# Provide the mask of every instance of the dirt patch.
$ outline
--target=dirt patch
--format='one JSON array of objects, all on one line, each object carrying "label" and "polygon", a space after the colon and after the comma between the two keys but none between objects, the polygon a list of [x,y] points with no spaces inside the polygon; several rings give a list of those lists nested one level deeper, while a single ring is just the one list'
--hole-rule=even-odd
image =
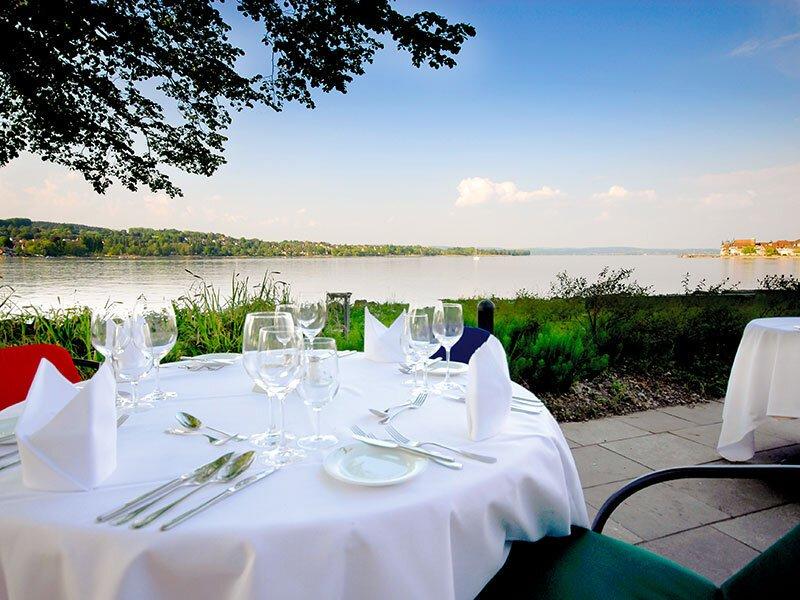
[{"label": "dirt patch", "polygon": [[559,422],[580,421],[662,407],[707,402],[711,399],[689,388],[674,375],[667,373],[652,377],[629,373],[610,372],[588,381],[575,382],[567,392],[559,393],[546,392],[536,393]]}]

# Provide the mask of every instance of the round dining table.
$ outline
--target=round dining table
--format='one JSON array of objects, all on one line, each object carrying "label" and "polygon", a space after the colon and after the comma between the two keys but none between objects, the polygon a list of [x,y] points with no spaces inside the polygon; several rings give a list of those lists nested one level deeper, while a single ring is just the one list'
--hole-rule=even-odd
[{"label": "round dining table", "polygon": [[[175,362],[161,368],[162,387],[178,395],[148,411],[132,415],[117,433],[117,470],[97,488],[82,492],[43,492],[24,487],[19,467],[0,472],[0,599],[150,599],[341,598],[426,599],[473,598],[504,563],[511,541],[568,535],[572,526],[589,526],[586,508],[573,457],[557,423],[546,409],[537,414],[511,413],[501,433],[478,443],[468,439],[465,404],[432,394],[421,408],[408,411],[394,419],[393,425],[408,437],[442,442],[498,458],[492,465],[459,457],[464,469],[454,470],[432,462],[417,477],[395,486],[365,487],[334,480],[323,468],[324,451],[310,452],[304,460],[285,467],[173,529],[161,532],[159,522],[141,529],[97,523],[95,517],[226,452],[253,449],[249,442],[231,442],[215,448],[204,437],[167,435],[178,411],[187,411],[216,428],[248,435],[265,429],[268,411],[267,397],[255,391],[240,362],[215,370],[190,370]],[[342,444],[355,443],[350,434],[352,424],[384,438],[386,432],[367,408],[382,408],[406,400],[411,392],[396,364],[370,362],[361,353],[340,357],[341,387],[333,402],[322,411],[323,430],[334,433]],[[299,436],[311,433],[311,415],[295,393],[286,398],[287,428]],[[219,487],[196,493],[187,508],[221,491]],[[22,413],[22,403],[0,412],[0,420]],[[268,468],[256,461],[247,474]],[[514,384],[514,394],[534,395]]]},{"label": "round dining table", "polygon": [[719,454],[730,461],[746,461],[753,457],[755,450],[755,432],[758,426],[771,419],[800,419],[800,317],[756,318],[747,324],[734,360],[726,392],[721,430],[718,445]]}]

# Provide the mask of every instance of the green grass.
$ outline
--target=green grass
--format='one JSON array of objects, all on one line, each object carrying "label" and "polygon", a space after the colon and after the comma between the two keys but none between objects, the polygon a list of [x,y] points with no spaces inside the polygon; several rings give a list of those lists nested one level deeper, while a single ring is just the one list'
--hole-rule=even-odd
[{"label": "green grass", "polygon": [[[604,272],[595,284],[560,278],[555,293],[561,297],[540,298],[523,293],[512,299],[495,298],[495,333],[507,350],[512,378],[536,392],[558,392],[568,389],[574,382],[620,371],[656,377],[674,376],[706,396],[721,396],[744,326],[753,318],[800,314],[800,285],[794,280],[777,279],[763,282],[762,289],[746,293],[730,293],[721,288],[693,290],[681,295],[655,296],[629,282],[630,273]],[[234,276],[226,294],[199,279],[189,293],[175,302],[179,336],[177,344],[166,360],[208,352],[239,352],[242,329],[247,312],[269,310],[290,296],[288,288],[269,273],[258,283]],[[7,293],[0,301],[0,347],[36,343],[53,343],[67,348],[74,357],[100,359],[91,347],[89,330],[90,312],[86,308],[63,309],[45,313],[34,308],[20,309]],[[403,310],[403,304],[356,301],[351,311],[351,329],[347,336],[343,334],[341,307],[332,304],[324,335],[336,338],[339,349],[363,350],[364,306],[381,321],[389,325]],[[463,305],[466,324],[475,325],[478,298],[457,300]]]}]

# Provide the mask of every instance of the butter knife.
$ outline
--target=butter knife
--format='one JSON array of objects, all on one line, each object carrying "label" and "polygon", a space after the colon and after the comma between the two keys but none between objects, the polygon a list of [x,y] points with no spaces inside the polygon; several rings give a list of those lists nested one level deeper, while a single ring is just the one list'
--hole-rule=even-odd
[{"label": "butter knife", "polygon": [[433,459],[441,465],[456,469],[460,469],[464,466],[450,457],[440,453],[398,444],[387,440],[366,437],[352,433],[353,438],[367,444],[384,448],[397,449],[413,454]]},{"label": "butter knife", "polygon": [[161,526],[160,531],[166,531],[174,527],[228,497],[265,478],[277,470],[277,468],[273,468],[261,472],[257,474],[241,480],[205,502],[190,510],[182,514]]}]

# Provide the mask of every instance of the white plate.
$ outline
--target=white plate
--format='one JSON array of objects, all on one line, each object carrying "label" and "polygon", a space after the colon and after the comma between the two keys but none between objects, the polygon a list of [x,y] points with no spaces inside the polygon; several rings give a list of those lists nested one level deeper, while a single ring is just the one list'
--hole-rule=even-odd
[{"label": "white plate", "polygon": [[[446,376],[447,365],[443,360],[428,367],[428,374],[435,376]],[[468,364],[456,362],[451,362],[450,373],[451,376],[464,374],[468,372]]]},{"label": "white plate", "polygon": [[204,354],[191,357],[192,360],[209,361],[219,360],[228,361],[232,361],[237,360],[241,357],[241,353],[210,353],[208,354]]},{"label": "white plate", "polygon": [[426,458],[415,456],[409,453],[386,448],[382,448],[361,443],[355,443],[335,449],[325,457],[323,464],[325,471],[332,477],[343,482],[364,486],[385,486],[398,484],[408,480],[420,474],[427,466],[428,462]]}]

